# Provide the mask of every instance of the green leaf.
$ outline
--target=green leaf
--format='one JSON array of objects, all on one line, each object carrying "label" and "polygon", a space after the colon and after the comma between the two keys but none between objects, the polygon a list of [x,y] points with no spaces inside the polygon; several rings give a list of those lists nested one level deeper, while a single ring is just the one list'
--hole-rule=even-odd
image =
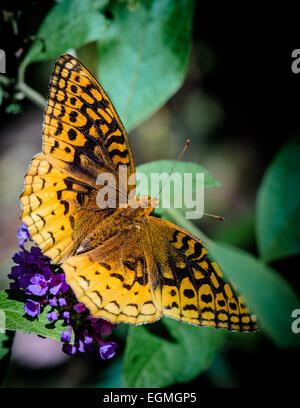
[{"label": "green leaf", "polygon": [[117,2],[113,3],[111,10],[115,27],[117,32],[113,40],[104,42],[99,41],[99,59],[98,76],[104,88],[110,96],[127,130],[131,130],[161,107],[180,87],[185,77],[190,52],[194,2],[193,0],[142,0],[139,5],[134,11],[130,12],[125,5]]},{"label": "green leaf", "polygon": [[19,331],[25,333],[32,333],[59,341],[61,341],[61,332],[67,328],[64,324],[62,320],[58,320],[50,324],[47,318],[47,314],[51,309],[50,305],[45,306],[41,314],[40,314],[34,319],[28,317],[24,312],[24,301],[29,297],[20,291],[5,290],[7,291],[0,291],[0,311],[4,312],[5,316],[5,326],[6,330]]},{"label": "green leaf", "polygon": [[[179,173],[182,177],[186,173],[190,173],[194,175],[197,173],[204,173],[204,188],[213,187],[217,187],[222,184],[214,178],[209,172],[201,166],[196,163],[183,161],[184,162],[177,162],[173,160],[161,160],[144,163],[136,168],[137,173],[142,173],[146,175],[150,185],[151,174],[156,173],[165,173],[169,174],[173,168],[176,163],[175,173]],[[196,184],[194,177],[193,180],[192,189],[195,190]]]},{"label": "green leaf", "polygon": [[[178,162],[171,160],[163,160],[158,161],[148,162],[137,167],[137,179],[142,175],[146,176],[144,181],[141,177],[141,182],[137,184],[137,194],[141,196],[148,195],[152,197],[157,197],[159,188],[163,185],[164,181],[155,187],[154,178],[158,178],[154,175],[163,174],[166,181],[168,180],[164,185],[162,190],[158,197],[160,204],[155,210],[156,214],[164,215],[164,209],[167,208],[169,202],[171,208],[176,207],[174,208],[186,209],[187,207],[184,199],[187,199],[189,193],[194,201],[195,200],[194,193],[200,186],[197,184],[196,173],[204,173],[204,188],[219,186],[220,184],[208,171],[198,164],[190,162]],[[185,174],[189,173],[192,175],[191,182],[185,182]],[[171,177],[169,175],[176,163],[176,167]],[[175,181],[177,176],[180,181]]]},{"label": "green leaf", "polygon": [[110,22],[106,18],[101,10],[108,4],[107,0],[64,0],[54,5],[46,16],[38,30],[35,41],[30,48],[22,64],[23,68],[30,63],[49,59],[56,58],[61,54],[72,48],[76,49],[90,42],[109,35]]},{"label": "green leaf", "polygon": [[300,250],[300,194],[299,190],[300,180],[300,136],[297,136],[288,143],[279,153],[266,172],[259,190],[256,207],[256,231],[259,251],[263,260],[269,262],[286,257],[299,254]]},{"label": "green leaf", "polygon": [[294,334],[291,329],[292,319],[291,314],[294,309],[299,309],[300,305],[300,300],[287,282],[273,269],[267,266],[250,254],[227,244],[216,244],[209,240],[206,240],[206,245],[210,257],[214,259],[218,264],[223,273],[226,280],[231,280],[244,296],[251,309],[257,316],[259,325],[263,332],[267,335],[279,346],[285,347],[300,346],[300,337]]},{"label": "green leaf", "polygon": [[229,222],[221,223],[218,225],[218,229],[214,233],[214,240],[226,242],[232,245],[237,246],[244,249],[255,247],[256,243],[255,230],[255,222],[254,211],[250,210],[241,215],[242,216],[232,217]]},{"label": "green leaf", "polygon": [[216,352],[222,344],[225,334],[224,330],[217,330],[210,328],[202,328],[182,323],[164,317],[163,322],[173,340],[171,341],[153,334],[144,326],[130,327],[125,350],[123,370],[124,384],[127,387],[163,387],[178,383],[188,382],[207,369],[211,363]]}]

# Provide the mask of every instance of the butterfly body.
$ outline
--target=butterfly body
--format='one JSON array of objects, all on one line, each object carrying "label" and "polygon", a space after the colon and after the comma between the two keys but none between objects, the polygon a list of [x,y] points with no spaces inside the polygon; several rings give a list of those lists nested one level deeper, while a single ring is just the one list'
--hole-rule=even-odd
[{"label": "butterfly body", "polygon": [[155,207],[159,204],[157,199],[153,199],[147,195],[143,197],[135,197],[133,200],[129,201],[123,211],[120,209],[119,215],[121,218],[121,222],[126,224],[126,221],[129,221],[129,223],[135,223],[146,218],[153,212]]},{"label": "butterfly body", "polygon": [[133,228],[140,228],[140,222],[148,217],[154,210],[154,206],[158,205],[157,200],[152,200],[149,196],[143,197],[136,197],[130,202],[128,202],[124,208],[117,208],[115,212],[109,217],[104,220],[91,232],[86,236],[77,250],[76,254],[82,253],[90,250],[104,243],[119,232],[132,229]]},{"label": "butterfly body", "polygon": [[[235,294],[232,285],[224,281],[222,273],[217,265],[209,259],[204,243],[184,230],[171,223],[151,215],[158,201],[149,197],[134,197],[134,186],[127,181],[136,173],[127,136],[120,119],[107,95],[95,79],[82,64],[70,55],[62,55],[57,62],[50,84],[49,100],[44,119],[43,138],[43,151],[33,159],[25,178],[25,186],[21,199],[23,220],[27,225],[32,238],[55,263],[60,263],[78,300],[86,305],[91,314],[111,321],[137,324],[153,322],[163,315],[197,325],[243,331],[257,330],[255,319],[242,297]],[[113,175],[116,182],[111,188],[116,194],[115,205],[99,206],[99,195],[106,186],[99,184],[98,177],[105,174]],[[121,180],[119,173],[121,166],[125,166],[126,180]]]}]

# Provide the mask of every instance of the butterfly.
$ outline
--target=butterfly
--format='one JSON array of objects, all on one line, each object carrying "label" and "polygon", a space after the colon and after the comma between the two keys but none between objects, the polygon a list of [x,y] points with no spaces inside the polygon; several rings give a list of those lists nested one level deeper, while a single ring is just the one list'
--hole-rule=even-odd
[{"label": "butterfly", "polygon": [[[115,323],[123,322],[135,325],[156,321],[163,315],[196,325],[242,331],[252,331],[257,329],[256,318],[250,312],[242,296],[235,294],[232,284],[225,282],[217,264],[210,261],[203,242],[172,223],[151,215],[154,209],[150,207],[134,209],[128,208],[98,208],[97,195],[101,188],[97,183],[97,175],[104,173],[113,174],[117,179],[116,191],[120,192],[122,186],[118,177],[119,166],[126,166],[128,179],[135,171],[134,162],[125,129],[109,98],[93,76],[74,56],[62,55],[56,63],[49,87],[48,104],[44,115],[43,138],[43,151],[33,158],[25,178],[25,186],[21,197],[22,219],[27,225],[32,238],[55,264],[61,264],[67,280],[78,300],[85,305],[93,316],[103,318]],[[128,184],[126,192],[131,193],[134,186]],[[151,203],[151,199],[147,197],[142,199]]]}]

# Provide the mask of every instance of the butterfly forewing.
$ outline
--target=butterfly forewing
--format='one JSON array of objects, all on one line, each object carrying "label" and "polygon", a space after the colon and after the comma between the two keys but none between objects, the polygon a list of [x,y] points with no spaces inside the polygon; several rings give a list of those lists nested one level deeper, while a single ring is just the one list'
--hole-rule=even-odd
[{"label": "butterfly forewing", "polygon": [[[64,143],[75,148],[71,154],[72,162],[76,161],[78,155],[83,154],[90,158],[93,164],[97,164],[116,174],[120,164],[128,166],[129,174],[134,173],[134,165],[131,152],[125,130],[112,104],[102,88],[90,73],[73,56],[63,55],[56,63],[50,86],[48,106],[46,112],[44,134],[54,138],[53,154],[58,144],[62,143],[62,149],[66,149]],[[80,156],[75,164],[80,165]],[[63,160],[67,159],[64,155]]]},{"label": "butterfly forewing", "polygon": [[[39,153],[32,161],[25,178],[25,187],[21,197],[22,209],[22,219],[27,225],[32,238],[36,241],[46,255],[50,257],[56,264],[72,254],[86,234],[88,229],[101,220],[110,210],[102,213],[93,211],[96,190],[91,185],[86,183],[83,178],[80,180],[71,175],[57,165],[56,162],[51,160],[42,153]],[[88,206],[92,209],[87,210]]]},{"label": "butterfly forewing", "polygon": [[[63,55],[57,62],[50,82],[48,103],[44,117],[43,140],[43,152],[33,159],[25,178],[25,188],[21,197],[23,221],[27,224],[32,237],[41,247],[45,254],[56,263],[62,261],[74,253],[86,235],[92,232],[94,227],[116,210],[112,208],[100,210],[96,202],[97,193],[102,186],[97,184],[97,176],[104,172],[113,173],[118,181],[118,171],[120,163],[127,166],[127,176],[135,172],[134,165],[125,130],[110,100],[95,79],[75,58],[69,55]],[[118,202],[118,193],[116,193],[116,206]],[[133,187],[128,185],[128,192]]]}]

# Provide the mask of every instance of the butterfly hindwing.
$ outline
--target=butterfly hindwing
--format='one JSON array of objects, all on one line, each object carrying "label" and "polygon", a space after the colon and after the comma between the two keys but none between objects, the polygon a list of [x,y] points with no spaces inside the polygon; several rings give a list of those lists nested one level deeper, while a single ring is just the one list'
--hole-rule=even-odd
[{"label": "butterfly hindwing", "polygon": [[71,286],[78,300],[86,305],[93,316],[105,318],[111,322],[124,322],[134,324],[152,322],[160,318],[161,314],[155,307],[151,296],[148,278],[146,259],[140,234],[134,229],[126,230],[121,231],[96,249],[68,258],[62,266],[66,274],[66,280]]},{"label": "butterfly hindwing", "polygon": [[148,269],[151,292],[155,306],[164,315],[183,321],[198,325],[241,331],[252,331],[257,329],[255,315],[250,315],[249,310],[241,296],[236,295],[232,284],[225,282],[222,274],[216,263],[209,260],[206,250],[202,242],[178,227],[166,221],[152,217],[143,223],[143,234],[153,255],[153,266]]},{"label": "butterfly hindwing", "polygon": [[225,282],[217,264],[209,260],[206,250],[201,242],[183,230],[168,222],[154,217],[148,217],[137,230],[134,226],[130,229],[122,230],[97,248],[70,258],[62,265],[67,279],[78,299],[88,307],[92,315],[107,319],[112,322],[124,322],[134,324],[153,322],[163,315],[192,324],[241,331],[252,331],[257,329],[255,316],[250,314],[249,310],[242,297],[235,294],[232,284]]}]

